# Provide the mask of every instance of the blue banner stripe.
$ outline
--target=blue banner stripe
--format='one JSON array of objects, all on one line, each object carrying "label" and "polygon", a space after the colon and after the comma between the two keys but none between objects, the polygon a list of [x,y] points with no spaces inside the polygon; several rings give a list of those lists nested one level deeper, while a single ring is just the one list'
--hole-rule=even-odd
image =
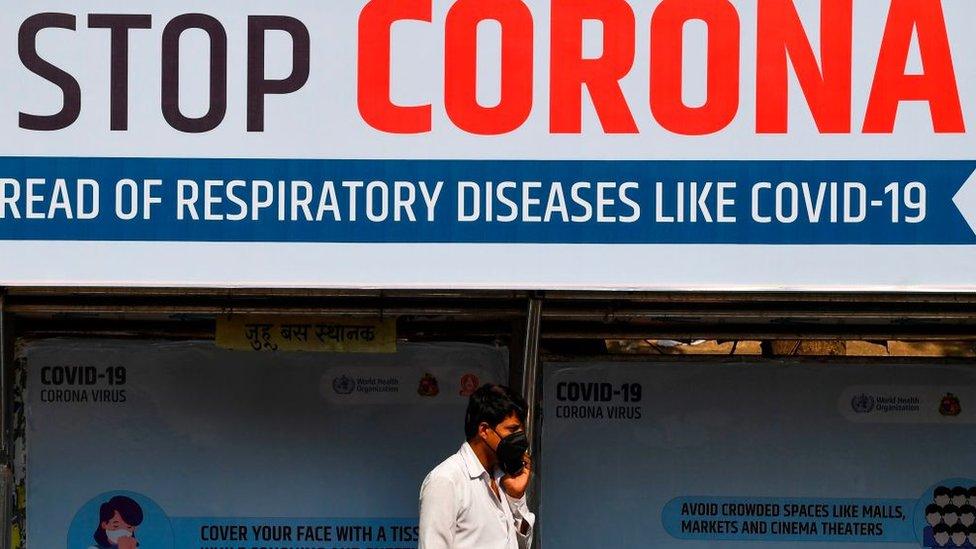
[{"label": "blue banner stripe", "polygon": [[[421,243],[735,244],[840,244],[911,245],[976,244],[976,236],[952,200],[976,168],[976,161],[523,161],[198,159],[1,157],[0,166],[0,240],[248,242]],[[79,204],[77,179],[98,181],[98,215],[92,219],[92,186],[82,185]],[[150,191],[158,203],[146,200],[144,180],[160,180]],[[117,201],[123,205],[123,218],[117,216]],[[194,207],[180,207],[180,196]],[[118,185],[125,178],[136,183]],[[65,180],[58,191],[57,178]]]},{"label": "blue banner stripe", "polygon": [[919,527],[915,522],[916,499],[859,499],[682,497],[670,501],[662,510],[662,524],[671,537],[679,539],[757,541],[877,542],[915,542],[921,539]]}]

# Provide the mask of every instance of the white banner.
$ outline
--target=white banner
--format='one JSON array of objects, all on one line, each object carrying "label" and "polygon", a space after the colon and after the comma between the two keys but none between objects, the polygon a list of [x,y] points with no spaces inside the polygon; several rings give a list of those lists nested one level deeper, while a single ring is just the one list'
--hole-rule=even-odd
[{"label": "white banner", "polygon": [[401,344],[396,354],[261,353],[221,350],[208,343],[54,340],[30,344],[24,351],[27,374],[27,544],[36,549],[101,547],[98,535],[119,531],[100,511],[117,510],[143,548],[180,549],[239,546],[290,549],[301,547],[417,547],[417,495],[424,475],[443,458],[456,451],[464,439],[463,420],[468,394],[481,383],[507,380],[507,351],[486,346],[461,344]]},{"label": "white banner", "polygon": [[976,411],[976,374],[971,367],[912,364],[678,364],[632,363],[550,363],[545,368],[541,529],[547,545],[567,549],[606,546],[611,535],[615,547],[715,548],[734,547],[810,548],[813,541],[826,547],[855,549],[869,543],[900,547],[967,547],[976,537],[976,461],[971,434]]},{"label": "white banner", "polygon": [[0,284],[239,287],[931,291],[976,291],[976,157],[976,67],[971,0],[652,0],[478,0],[224,1],[133,6],[116,0],[6,2],[0,30],[0,67],[6,77],[0,100],[0,254],[18,259],[0,268]]}]

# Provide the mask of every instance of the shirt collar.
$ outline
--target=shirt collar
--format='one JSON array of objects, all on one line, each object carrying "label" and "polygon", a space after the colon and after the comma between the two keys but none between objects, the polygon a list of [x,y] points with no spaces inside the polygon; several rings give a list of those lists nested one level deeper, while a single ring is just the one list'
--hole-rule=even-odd
[{"label": "shirt collar", "polygon": [[470,478],[477,478],[488,473],[471,447],[468,442],[464,442],[459,452]]}]

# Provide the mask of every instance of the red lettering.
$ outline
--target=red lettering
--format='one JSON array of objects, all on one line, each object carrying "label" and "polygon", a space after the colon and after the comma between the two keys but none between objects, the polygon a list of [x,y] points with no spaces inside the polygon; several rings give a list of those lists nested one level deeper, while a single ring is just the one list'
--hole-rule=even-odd
[{"label": "red lettering", "polygon": [[[863,128],[864,133],[893,133],[899,103],[903,101],[928,101],[935,133],[964,133],[965,129],[941,0],[892,0]],[[905,71],[914,30],[917,35],[923,70],[923,74],[907,75]]]},{"label": "red lettering", "polygon": [[[582,133],[582,87],[586,86],[604,130],[608,133],[637,133],[638,129],[618,82],[632,69],[635,52],[635,17],[630,5],[625,0],[553,0],[551,6],[550,118],[550,132],[555,133]],[[583,20],[597,20],[603,25],[603,48],[601,57],[594,59],[583,59]]]},{"label": "red lettering", "polygon": [[431,105],[411,106],[400,106],[393,103],[390,98],[391,39],[390,34],[393,23],[400,20],[413,20],[431,22],[431,0],[371,0],[362,10],[359,21],[358,66],[358,107],[363,120],[377,130],[400,134],[429,132],[431,128]]},{"label": "red lettering", "polygon": [[[458,128],[474,134],[491,135],[503,134],[517,129],[526,121],[532,109],[533,67],[533,26],[532,15],[521,0],[494,0],[488,3],[481,0],[458,0],[448,12],[446,25],[445,70],[445,106],[448,116]],[[485,20],[496,20],[501,26],[501,100],[495,107],[482,107],[477,100],[477,35],[479,23]]]},{"label": "red lettering", "polygon": [[[675,133],[687,135],[704,135],[719,131],[731,123],[737,113],[739,101],[740,23],[735,7],[726,0],[664,0],[654,13],[651,23],[650,107],[655,118],[662,127]],[[689,108],[682,100],[683,31],[685,23],[691,20],[702,20],[708,27],[707,66],[707,97],[703,106]]]},{"label": "red lettering", "polygon": [[817,127],[821,133],[851,133],[851,112],[853,0],[821,0],[820,57],[822,61],[822,72],[798,15],[793,0],[758,0],[758,47],[756,87],[757,95],[756,127],[758,133],[786,133],[788,129],[788,102],[789,86],[788,57],[792,64]]}]

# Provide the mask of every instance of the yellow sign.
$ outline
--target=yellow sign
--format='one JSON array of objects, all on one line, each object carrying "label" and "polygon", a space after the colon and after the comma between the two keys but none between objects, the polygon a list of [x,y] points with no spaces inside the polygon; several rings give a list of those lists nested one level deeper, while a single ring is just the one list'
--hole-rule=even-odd
[{"label": "yellow sign", "polygon": [[392,353],[396,351],[396,320],[392,318],[384,319],[320,318],[313,317],[248,316],[233,316],[217,319],[216,340],[218,346],[234,350],[271,351],[351,352],[358,353]]}]

